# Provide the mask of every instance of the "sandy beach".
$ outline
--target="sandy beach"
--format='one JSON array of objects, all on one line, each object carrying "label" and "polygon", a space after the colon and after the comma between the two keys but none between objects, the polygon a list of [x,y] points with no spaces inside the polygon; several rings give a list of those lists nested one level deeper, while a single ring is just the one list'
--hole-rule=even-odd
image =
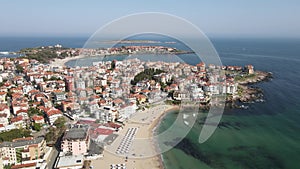
[{"label": "sandy beach", "polygon": [[[160,154],[156,152],[157,147],[154,142],[153,137],[155,127],[159,124],[161,118],[169,111],[174,109],[178,109],[178,107],[169,105],[156,105],[147,110],[138,112],[126,122],[123,129],[117,133],[119,135],[115,141],[110,145],[106,146],[102,158],[96,160],[92,160],[92,167],[97,168],[110,169],[112,164],[125,164],[127,169],[162,169],[163,165],[161,159]],[[122,141],[126,136],[127,131],[131,129],[136,129],[135,139],[133,140],[128,153],[120,154],[116,154],[118,148],[122,145]]]},{"label": "sandy beach", "polygon": [[80,59],[86,56],[82,55],[77,55],[79,56],[71,57],[67,57],[63,59],[60,59],[56,58],[52,61],[50,61],[50,65],[52,65],[54,67],[64,67],[66,62],[73,60]]}]

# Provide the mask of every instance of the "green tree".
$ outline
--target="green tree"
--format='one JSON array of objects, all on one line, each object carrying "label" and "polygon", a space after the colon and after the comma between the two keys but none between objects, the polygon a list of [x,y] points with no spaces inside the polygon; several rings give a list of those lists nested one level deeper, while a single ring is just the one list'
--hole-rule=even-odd
[{"label": "green tree", "polygon": [[16,70],[18,73],[22,73],[24,70],[24,69],[21,65],[17,64],[19,65],[16,65]]},{"label": "green tree", "polygon": [[11,169],[12,165],[10,164],[6,165],[4,165],[4,169]]},{"label": "green tree", "polygon": [[64,117],[59,117],[54,123],[55,126],[60,129],[65,127],[66,121]]},{"label": "green tree", "polygon": [[111,70],[114,70],[116,66],[116,60],[113,60],[111,63]]},{"label": "green tree", "polygon": [[39,110],[37,108],[31,107],[28,109],[28,113],[29,117],[32,117],[34,115],[38,115],[43,116],[43,113]]},{"label": "green tree", "polygon": [[52,126],[50,129],[49,127],[49,131],[50,132],[46,133],[45,138],[46,142],[53,142],[51,141],[55,142],[57,138],[56,131]]},{"label": "green tree", "polygon": [[40,125],[42,124],[36,123],[33,124],[33,129],[37,131],[40,131],[42,126]]},{"label": "green tree", "polygon": [[158,75],[159,74],[164,73],[164,71],[159,69],[149,68],[150,69],[145,69],[144,71],[139,73],[135,76],[133,81],[131,81],[131,84],[135,85],[138,82],[145,80],[152,80],[154,79],[154,75]]}]

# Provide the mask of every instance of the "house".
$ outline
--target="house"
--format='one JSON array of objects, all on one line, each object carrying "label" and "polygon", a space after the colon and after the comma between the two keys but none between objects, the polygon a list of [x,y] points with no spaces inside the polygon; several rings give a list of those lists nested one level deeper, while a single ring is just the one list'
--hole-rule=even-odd
[{"label": "house", "polygon": [[189,97],[188,93],[185,92],[175,91],[174,90],[173,97],[175,100],[182,100],[190,98]]},{"label": "house", "polygon": [[16,116],[18,117],[11,118],[11,124],[15,125],[17,128],[25,128],[26,126],[26,124],[24,120],[23,116]]},{"label": "house", "polygon": [[38,93],[34,95],[35,100],[39,102],[44,98],[45,98],[45,95],[41,93]]},{"label": "house", "polygon": [[98,86],[94,87],[94,91],[97,95],[98,94],[102,92],[102,88]]},{"label": "house", "polygon": [[80,109],[80,105],[77,103],[71,100],[64,100],[66,101],[62,101],[62,106],[63,112],[66,112],[68,110],[72,111],[73,110]]},{"label": "house", "polygon": [[113,106],[119,107],[124,104],[126,103],[121,99],[119,98],[116,99],[111,102],[113,102]]},{"label": "house", "polygon": [[3,113],[0,113],[0,125],[3,125],[3,127],[7,126],[9,123],[7,115]]},{"label": "house", "polygon": [[18,110],[24,109],[28,109],[28,103],[14,101],[12,103],[13,114],[15,114],[16,115]]},{"label": "house", "polygon": [[43,116],[35,115],[32,117],[32,120],[34,123],[43,124],[45,123],[44,118]]},{"label": "house", "polygon": [[252,65],[246,65],[245,68],[245,72],[250,75],[250,74],[254,74],[254,66]]},{"label": "house", "polygon": [[57,102],[59,102],[66,99],[66,96],[64,92],[60,90],[54,90],[52,93],[54,97],[54,100]]},{"label": "house", "polygon": [[10,110],[7,104],[0,104],[0,114],[4,114],[6,119],[7,118],[10,116]]},{"label": "house", "polygon": [[179,88],[177,84],[171,84],[170,86],[171,90],[175,90],[175,91],[179,90]]},{"label": "house", "polygon": [[83,155],[87,154],[89,147],[90,141],[88,133],[89,133],[89,126],[88,126],[77,125],[73,126],[64,133],[61,144],[61,150],[63,153],[75,155]]},{"label": "house", "polygon": [[118,111],[114,108],[110,106],[103,106],[105,107],[101,107],[103,108],[98,111],[100,112],[95,113],[96,119],[100,120],[100,122],[105,123],[109,122],[113,122],[117,119],[119,115]]},{"label": "house", "polygon": [[57,109],[53,108],[52,108],[47,111],[46,112],[47,120],[50,125],[54,125],[53,124],[58,118],[63,116],[61,111]]},{"label": "house", "polygon": [[201,71],[205,71],[205,68],[206,66],[204,62],[202,62],[196,65],[196,66],[199,72],[200,71],[201,73]]},{"label": "house", "polygon": [[238,87],[238,83],[228,82],[226,84],[226,93],[229,94],[235,94],[237,91]]},{"label": "house", "polygon": [[42,98],[41,100],[41,104],[46,107],[52,107],[52,102],[49,100],[45,98]]},{"label": "house", "polygon": [[97,102],[95,101],[93,101],[87,104],[90,106],[88,106],[89,112],[93,114],[97,112],[99,110],[99,106]]},{"label": "house", "polygon": [[26,137],[28,138],[21,138],[12,140],[12,142],[2,142],[0,145],[0,151],[1,157],[2,159],[6,158],[8,163],[13,165],[20,164],[35,162],[38,160],[42,161],[43,158],[45,154],[46,148],[46,141],[41,137],[36,138],[30,137]]},{"label": "house", "polygon": [[142,104],[146,102],[147,101],[147,97],[144,95],[140,94],[136,96],[136,98],[138,102],[138,103]]},{"label": "house", "polygon": [[22,116],[24,120],[25,119],[28,119],[28,113],[27,109],[21,109],[17,111],[16,112],[17,117],[18,116]]},{"label": "house", "polygon": [[0,103],[6,103],[6,97],[7,93],[5,92],[0,92]]}]

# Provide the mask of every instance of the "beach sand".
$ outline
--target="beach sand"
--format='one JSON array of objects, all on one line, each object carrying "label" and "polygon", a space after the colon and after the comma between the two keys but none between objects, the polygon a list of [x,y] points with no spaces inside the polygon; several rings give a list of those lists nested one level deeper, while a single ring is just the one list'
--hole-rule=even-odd
[{"label": "beach sand", "polygon": [[64,67],[66,62],[73,60],[80,59],[86,56],[82,55],[77,55],[79,56],[71,57],[67,57],[63,59],[60,59],[56,58],[52,61],[50,61],[50,65],[53,67]]},{"label": "beach sand", "polygon": [[[156,106],[144,111],[138,112],[126,122],[123,129],[117,133],[119,135],[115,141],[110,145],[106,146],[102,158],[96,160],[92,160],[92,167],[97,168],[110,169],[111,164],[125,164],[127,169],[160,169],[164,167],[161,160],[160,154],[156,152],[157,146],[152,139],[154,132],[155,127],[159,124],[160,120],[164,115],[167,111],[168,112],[173,109],[178,109],[178,107],[169,105],[158,105]],[[119,155],[115,154],[116,151],[129,128],[137,128],[137,132],[131,146],[128,154],[124,155]]]},{"label": "beach sand", "polygon": [[[161,157],[159,153],[157,153],[157,145],[154,144],[155,140],[152,139],[153,137],[155,127],[159,124],[160,120],[165,114],[173,109],[178,109],[178,106],[164,105],[156,105],[146,110],[135,113],[129,120],[125,122],[124,128],[117,133],[119,135],[115,141],[110,145],[106,146],[103,153],[103,157],[96,160],[92,160],[91,165],[96,169],[110,169],[112,164],[125,164],[127,169],[162,169],[163,165]],[[120,144],[122,140],[129,128],[136,128],[138,129],[128,154],[122,156],[115,153]],[[54,67],[64,67],[67,62],[72,60],[79,59],[83,58],[85,56],[80,55],[75,57],[69,57],[62,59],[55,59],[49,63]]]}]

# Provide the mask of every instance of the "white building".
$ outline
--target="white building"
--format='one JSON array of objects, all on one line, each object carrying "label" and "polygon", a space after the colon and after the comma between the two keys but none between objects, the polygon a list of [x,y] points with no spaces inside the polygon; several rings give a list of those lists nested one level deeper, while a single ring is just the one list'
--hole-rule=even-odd
[{"label": "white building", "polygon": [[48,123],[49,121],[49,124],[53,125],[53,124],[58,118],[63,116],[60,110],[56,109],[51,109],[46,112]]},{"label": "white building", "polygon": [[83,168],[84,160],[83,155],[78,155],[74,156],[65,156],[59,157],[56,163],[54,168],[57,169],[79,169]]},{"label": "white building", "polygon": [[95,113],[96,119],[98,119],[101,121],[99,122],[105,123],[110,122],[114,122],[116,118],[117,118],[119,113],[118,112],[116,109],[110,106],[105,106],[97,112]]}]

